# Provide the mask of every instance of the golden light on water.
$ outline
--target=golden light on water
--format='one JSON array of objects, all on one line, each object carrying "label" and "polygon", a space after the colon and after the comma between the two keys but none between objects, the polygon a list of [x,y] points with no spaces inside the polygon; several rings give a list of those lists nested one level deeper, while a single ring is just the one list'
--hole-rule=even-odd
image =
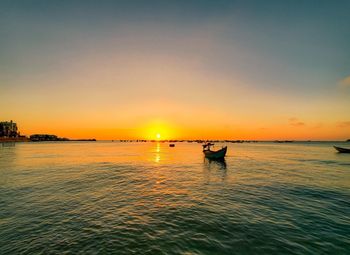
[{"label": "golden light on water", "polygon": [[157,143],[156,149],[155,162],[158,163],[159,163],[160,159],[160,145],[158,141]]}]

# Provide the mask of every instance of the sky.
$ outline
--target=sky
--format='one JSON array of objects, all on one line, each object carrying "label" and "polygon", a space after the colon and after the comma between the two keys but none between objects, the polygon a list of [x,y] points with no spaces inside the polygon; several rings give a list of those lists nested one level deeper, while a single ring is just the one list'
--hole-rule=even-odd
[{"label": "sky", "polygon": [[162,139],[247,139],[342,140],[350,138],[350,1],[302,0],[270,1],[192,1],[151,1],[64,1],[33,1],[1,0],[0,5],[0,120],[15,120],[22,134],[49,133],[72,138],[120,139],[154,139],[159,132]]}]

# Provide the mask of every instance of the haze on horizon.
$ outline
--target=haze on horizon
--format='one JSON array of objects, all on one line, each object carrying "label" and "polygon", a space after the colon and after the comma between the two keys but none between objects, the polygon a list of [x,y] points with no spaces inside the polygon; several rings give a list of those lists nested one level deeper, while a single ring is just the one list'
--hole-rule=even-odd
[{"label": "haze on horizon", "polygon": [[152,139],[159,133],[163,139],[283,139],[342,140],[350,138],[350,1],[125,1],[6,1],[0,1],[0,120],[13,120],[17,122],[22,134],[50,133],[73,138],[122,139]]}]

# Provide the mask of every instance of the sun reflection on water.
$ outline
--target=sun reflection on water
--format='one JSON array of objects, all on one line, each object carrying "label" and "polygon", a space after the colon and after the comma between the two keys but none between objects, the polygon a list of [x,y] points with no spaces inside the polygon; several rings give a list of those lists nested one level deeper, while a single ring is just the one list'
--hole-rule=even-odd
[{"label": "sun reflection on water", "polygon": [[160,159],[160,143],[158,142],[156,146],[156,147],[155,162],[158,163],[159,163]]}]

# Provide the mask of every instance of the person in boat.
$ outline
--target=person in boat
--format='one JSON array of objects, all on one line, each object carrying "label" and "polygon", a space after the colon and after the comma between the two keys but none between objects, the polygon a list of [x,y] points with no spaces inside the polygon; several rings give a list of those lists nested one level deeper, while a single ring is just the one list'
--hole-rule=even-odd
[{"label": "person in boat", "polygon": [[203,146],[203,151],[207,151],[206,150],[210,151],[210,146],[213,146],[214,144],[209,142],[207,143],[201,146]]}]

